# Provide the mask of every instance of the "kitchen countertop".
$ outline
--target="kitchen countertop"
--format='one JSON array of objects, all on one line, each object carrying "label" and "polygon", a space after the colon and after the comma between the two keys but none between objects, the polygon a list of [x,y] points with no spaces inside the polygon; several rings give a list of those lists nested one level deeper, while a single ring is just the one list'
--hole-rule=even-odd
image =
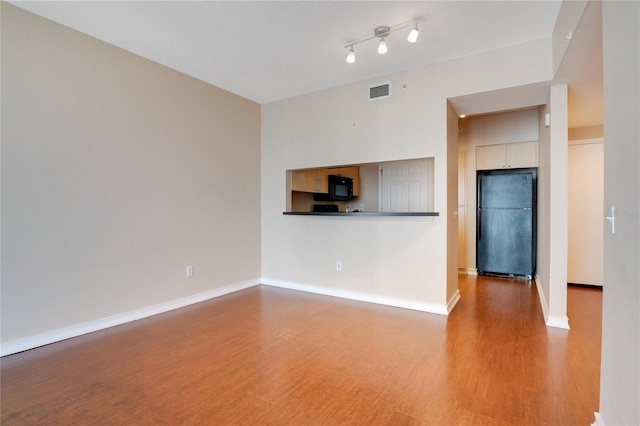
[{"label": "kitchen countertop", "polygon": [[428,217],[439,216],[439,212],[369,212],[365,211],[365,212],[298,212],[283,212],[283,215],[317,216],[334,216],[343,217],[348,216],[363,217],[361,216],[370,217],[387,217],[391,216],[398,217]]}]

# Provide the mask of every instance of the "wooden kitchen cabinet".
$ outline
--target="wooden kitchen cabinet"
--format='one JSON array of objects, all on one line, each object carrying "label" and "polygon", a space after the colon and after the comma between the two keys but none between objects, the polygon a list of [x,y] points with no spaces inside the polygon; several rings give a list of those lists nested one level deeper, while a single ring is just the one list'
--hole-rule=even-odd
[{"label": "wooden kitchen cabinet", "polygon": [[310,169],[306,170],[297,170],[292,172],[292,190],[294,191],[318,193],[328,193],[328,169]]},{"label": "wooden kitchen cabinet", "polygon": [[476,170],[489,170],[509,168],[526,168],[538,166],[538,142],[528,142],[479,146],[476,149]]}]

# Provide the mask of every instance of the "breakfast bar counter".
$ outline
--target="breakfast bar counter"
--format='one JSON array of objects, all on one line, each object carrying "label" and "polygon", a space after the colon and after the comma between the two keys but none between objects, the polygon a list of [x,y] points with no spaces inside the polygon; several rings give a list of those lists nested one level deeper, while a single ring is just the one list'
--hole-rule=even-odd
[{"label": "breakfast bar counter", "polygon": [[333,216],[344,217],[348,216],[361,217],[430,217],[439,216],[439,212],[368,212],[363,212],[283,212],[283,215],[310,216]]}]

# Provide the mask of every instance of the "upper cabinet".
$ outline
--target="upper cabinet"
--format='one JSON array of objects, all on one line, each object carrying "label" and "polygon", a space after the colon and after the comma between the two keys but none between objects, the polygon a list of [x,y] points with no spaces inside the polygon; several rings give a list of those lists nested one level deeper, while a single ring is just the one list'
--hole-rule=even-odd
[{"label": "upper cabinet", "polygon": [[305,170],[292,171],[292,190],[294,191],[318,193],[328,193],[328,169],[309,169]]},{"label": "upper cabinet", "polygon": [[538,166],[538,143],[534,141],[528,142],[480,146],[476,147],[476,170],[488,170],[508,168],[526,168]]}]

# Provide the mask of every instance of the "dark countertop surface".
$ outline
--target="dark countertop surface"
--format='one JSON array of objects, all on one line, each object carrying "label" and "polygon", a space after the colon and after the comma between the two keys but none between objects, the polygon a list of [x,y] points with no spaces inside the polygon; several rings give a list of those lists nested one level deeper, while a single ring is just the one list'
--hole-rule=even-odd
[{"label": "dark countertop surface", "polygon": [[362,217],[387,217],[391,216],[398,217],[428,217],[439,216],[439,212],[368,212],[363,212],[294,212],[283,212],[283,215],[317,216],[336,216],[343,217],[347,216]]}]

